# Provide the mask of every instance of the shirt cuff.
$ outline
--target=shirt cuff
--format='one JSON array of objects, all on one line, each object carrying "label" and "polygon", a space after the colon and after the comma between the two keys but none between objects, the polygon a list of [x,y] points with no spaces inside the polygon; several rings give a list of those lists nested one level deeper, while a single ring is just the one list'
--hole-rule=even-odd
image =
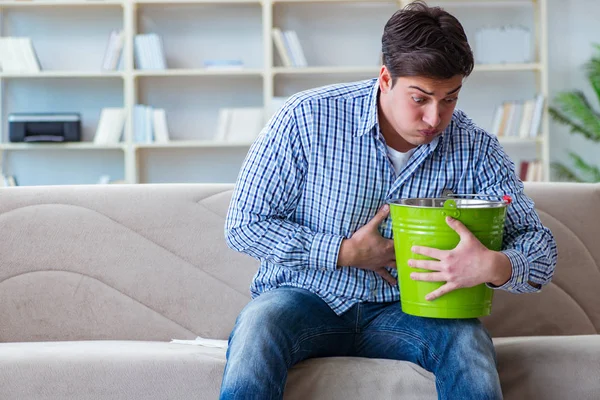
[{"label": "shirt cuff", "polygon": [[510,279],[504,284],[500,286],[496,286],[489,283],[485,284],[490,288],[504,290],[513,293],[533,293],[538,292],[542,289],[534,287],[529,284],[529,262],[523,253],[513,249],[509,249],[501,251],[510,259],[512,267],[512,271]]},{"label": "shirt cuff", "polygon": [[309,269],[328,270],[333,271],[337,269],[337,263],[339,251],[343,238],[342,236],[320,233],[316,233],[313,238],[312,244],[310,250],[308,264]]}]

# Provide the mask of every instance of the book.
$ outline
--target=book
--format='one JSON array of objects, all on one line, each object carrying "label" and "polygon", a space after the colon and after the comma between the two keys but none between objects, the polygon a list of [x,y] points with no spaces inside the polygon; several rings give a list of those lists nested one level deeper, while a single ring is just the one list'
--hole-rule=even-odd
[{"label": "book", "polygon": [[244,107],[240,108],[224,108],[219,110],[218,124],[213,140],[217,141],[243,143],[250,143],[258,136],[264,125],[264,109],[261,107]]},{"label": "book", "polygon": [[32,40],[28,37],[2,37],[0,40],[0,67],[4,73],[35,73],[40,72],[41,68],[37,55],[34,48]]},{"label": "book", "polygon": [[94,138],[94,144],[101,145],[114,144],[120,142],[126,117],[126,112],[124,108],[115,108],[107,107],[109,108],[102,108],[98,125]]},{"label": "book", "polygon": [[137,34],[134,39],[135,55],[136,65],[137,69],[146,70],[162,70],[167,69],[167,64],[162,40],[160,36],[154,33],[150,33],[148,34]]},{"label": "book", "polygon": [[203,61],[204,68],[209,69],[221,69],[238,70],[244,68],[244,64],[242,60],[236,59],[209,59]]},{"label": "book", "polygon": [[164,109],[158,108],[153,110],[153,123],[154,141],[157,143],[169,143],[169,134],[166,113]]},{"label": "book", "polygon": [[280,28],[274,27],[272,30],[272,36],[275,47],[278,55],[281,62],[284,67],[292,67],[293,65],[288,45],[287,46],[285,41],[283,33]]},{"label": "book", "polygon": [[102,69],[107,71],[116,70],[121,62],[122,51],[124,44],[124,34],[122,30],[112,30],[110,34],[106,49],[104,55],[102,65]]}]

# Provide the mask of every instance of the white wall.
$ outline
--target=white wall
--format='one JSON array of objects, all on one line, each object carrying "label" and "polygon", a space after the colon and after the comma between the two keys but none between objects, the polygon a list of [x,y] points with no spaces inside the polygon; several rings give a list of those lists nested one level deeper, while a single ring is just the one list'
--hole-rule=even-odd
[{"label": "white wall", "polygon": [[[600,0],[548,0],[549,4],[549,88],[552,97],[561,91],[566,91],[574,89],[582,90],[599,113],[600,109],[597,99],[586,78],[583,66],[589,59],[593,52],[592,43],[600,43]],[[550,144],[551,160],[564,162],[568,162],[568,149],[572,150],[583,157],[587,161],[600,167],[600,143],[595,144],[579,135],[570,134],[567,128],[551,121],[551,137]]]}]

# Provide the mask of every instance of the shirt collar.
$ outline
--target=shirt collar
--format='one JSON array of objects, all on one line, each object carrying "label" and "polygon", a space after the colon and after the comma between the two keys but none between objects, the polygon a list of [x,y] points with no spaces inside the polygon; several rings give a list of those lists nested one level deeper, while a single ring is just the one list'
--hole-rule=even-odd
[{"label": "shirt collar", "polygon": [[372,80],[373,84],[368,96],[366,103],[367,103],[367,108],[366,112],[361,115],[361,120],[358,128],[354,135],[357,136],[361,136],[371,131],[378,121],[378,108],[377,101],[378,103],[379,83],[379,79],[377,78]]}]

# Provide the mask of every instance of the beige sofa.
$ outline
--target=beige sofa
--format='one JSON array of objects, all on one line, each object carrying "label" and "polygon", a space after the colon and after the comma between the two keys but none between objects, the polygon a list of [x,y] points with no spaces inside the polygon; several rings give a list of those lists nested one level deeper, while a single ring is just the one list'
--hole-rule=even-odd
[{"label": "beige sofa", "polygon": [[[226,339],[240,310],[249,300],[248,286],[258,262],[227,248],[223,236],[224,219],[231,193],[231,185],[170,184],[166,185],[133,185],[8,188],[0,190],[0,399],[217,399],[225,358],[225,349],[170,343],[171,339],[213,338]],[[502,384],[506,399],[600,399],[600,192],[600,185],[568,184],[528,184],[526,190],[534,199],[544,223],[553,230],[558,243],[559,261],[553,283],[538,294],[518,295],[496,292],[492,316],[484,319],[496,343]],[[285,399],[436,399],[433,375],[410,363],[375,359],[331,358],[306,361],[291,369]]]}]

